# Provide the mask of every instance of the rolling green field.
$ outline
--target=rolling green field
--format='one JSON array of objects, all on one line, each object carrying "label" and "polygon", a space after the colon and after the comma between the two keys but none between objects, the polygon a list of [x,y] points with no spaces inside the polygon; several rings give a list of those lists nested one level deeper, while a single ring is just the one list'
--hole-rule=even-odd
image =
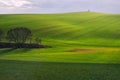
[{"label": "rolling green field", "polygon": [[42,44],[51,46],[53,48],[39,49],[0,49],[0,80],[119,80],[120,72],[120,14],[107,14],[91,12],[77,12],[75,13],[53,14],[9,14],[0,15],[0,28],[7,32],[9,29],[17,27],[27,27],[32,30],[33,34],[34,32],[33,38],[37,37],[41,38],[43,42]]}]

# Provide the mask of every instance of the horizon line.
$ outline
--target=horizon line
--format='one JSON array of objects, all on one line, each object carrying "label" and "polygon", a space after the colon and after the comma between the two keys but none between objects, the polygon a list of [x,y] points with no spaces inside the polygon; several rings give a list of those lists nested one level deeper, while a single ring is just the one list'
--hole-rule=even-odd
[{"label": "horizon line", "polygon": [[90,12],[86,11],[72,11],[68,12],[54,12],[46,13],[42,13],[38,12],[40,13],[36,12],[26,12],[22,13],[24,12],[18,13],[0,13],[0,15],[3,14],[60,14],[73,13],[79,13],[86,12],[91,13],[95,13],[108,14],[120,14],[120,13],[111,13],[101,12],[89,11]]}]

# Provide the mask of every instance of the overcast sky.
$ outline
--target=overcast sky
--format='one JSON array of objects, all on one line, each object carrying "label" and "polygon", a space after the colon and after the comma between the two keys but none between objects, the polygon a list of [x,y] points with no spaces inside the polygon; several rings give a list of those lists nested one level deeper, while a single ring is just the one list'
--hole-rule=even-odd
[{"label": "overcast sky", "polygon": [[87,11],[88,9],[93,12],[97,12],[112,13],[120,13],[120,0],[0,0],[0,13],[2,14],[7,13],[5,14],[10,13],[54,13],[69,12],[74,12]]}]

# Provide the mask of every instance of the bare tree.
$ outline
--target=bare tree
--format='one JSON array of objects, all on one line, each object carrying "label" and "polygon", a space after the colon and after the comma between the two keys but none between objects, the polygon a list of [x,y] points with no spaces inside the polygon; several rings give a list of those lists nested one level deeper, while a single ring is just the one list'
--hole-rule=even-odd
[{"label": "bare tree", "polygon": [[88,9],[88,12],[90,12],[90,9]]},{"label": "bare tree", "polygon": [[31,29],[30,31],[28,28],[20,27],[18,28],[10,29],[7,33],[7,37],[8,41],[12,41],[16,43],[22,43],[22,44],[26,42],[28,38],[29,40],[32,35]]}]

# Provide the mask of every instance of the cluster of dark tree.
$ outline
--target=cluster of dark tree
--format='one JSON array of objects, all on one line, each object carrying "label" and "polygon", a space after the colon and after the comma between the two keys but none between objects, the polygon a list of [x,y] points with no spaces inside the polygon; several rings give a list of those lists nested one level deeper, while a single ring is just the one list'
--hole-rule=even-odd
[{"label": "cluster of dark tree", "polygon": [[4,31],[0,29],[0,47],[4,47],[2,48],[7,47],[8,48],[9,47],[24,48],[30,48],[28,47],[32,48],[43,47],[45,47],[41,45],[41,41],[43,41],[39,38],[38,37],[34,39],[34,43],[32,43],[32,39],[33,41],[32,37],[34,37],[31,35],[33,35],[31,30],[27,28],[21,27],[17,27],[19,28],[16,28],[8,30],[7,34],[6,32],[6,37]]}]

